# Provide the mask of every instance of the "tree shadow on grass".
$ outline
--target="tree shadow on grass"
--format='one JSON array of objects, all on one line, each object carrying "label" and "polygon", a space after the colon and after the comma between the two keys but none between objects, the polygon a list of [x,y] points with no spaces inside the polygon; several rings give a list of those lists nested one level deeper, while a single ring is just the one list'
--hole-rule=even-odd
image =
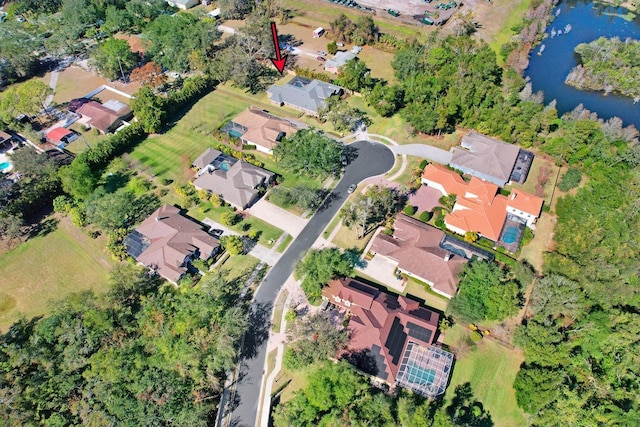
[{"label": "tree shadow on grass", "polygon": [[52,217],[48,217],[33,226],[29,233],[29,238],[38,237],[43,237],[56,230],[59,223],[59,219]]}]

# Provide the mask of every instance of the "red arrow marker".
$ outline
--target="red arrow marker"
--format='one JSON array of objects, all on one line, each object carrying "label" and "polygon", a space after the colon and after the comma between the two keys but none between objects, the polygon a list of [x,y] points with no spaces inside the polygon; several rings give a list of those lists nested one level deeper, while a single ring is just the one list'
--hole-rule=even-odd
[{"label": "red arrow marker", "polygon": [[270,58],[272,62],[277,69],[282,75],[286,62],[287,58],[286,54],[283,58],[281,55],[278,39],[276,24],[275,22],[271,22],[271,29],[274,43],[276,58]]}]

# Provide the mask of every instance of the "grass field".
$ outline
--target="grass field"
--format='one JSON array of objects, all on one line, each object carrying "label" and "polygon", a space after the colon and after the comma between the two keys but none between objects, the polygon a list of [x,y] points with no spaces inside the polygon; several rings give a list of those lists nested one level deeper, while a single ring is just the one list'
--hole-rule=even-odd
[{"label": "grass field", "polygon": [[229,280],[242,279],[240,280],[246,279],[260,262],[258,259],[250,255],[229,256],[226,261],[218,268],[222,271],[226,272],[226,276]]},{"label": "grass field", "polygon": [[[111,82],[107,79],[98,75],[93,71],[88,71],[76,66],[72,66],[67,68],[59,74],[54,96],[54,103],[64,103],[68,102],[72,99],[82,97],[92,91],[105,84],[132,95],[139,89],[140,84],[135,82],[127,84],[120,83],[119,81]],[[109,92],[97,94],[104,101],[111,98],[121,99],[115,94]],[[50,80],[50,72],[44,76],[43,81],[48,84]]]},{"label": "grass field", "polygon": [[106,238],[102,237],[94,240],[72,225],[64,218],[59,224],[57,229],[44,236],[32,238],[11,251],[0,255],[0,328],[3,332],[22,315],[28,318],[47,313],[50,302],[62,298],[71,293],[92,289],[98,292],[106,290],[108,285],[107,281],[111,263],[105,251]]},{"label": "grass field", "polygon": [[[444,398],[450,401],[454,393],[455,386],[469,381],[473,390],[475,398],[483,404],[484,408],[490,412],[494,425],[499,426],[521,426],[526,424],[524,412],[517,406],[513,384],[516,375],[523,360],[523,356],[519,350],[510,350],[488,339],[483,339],[479,344],[473,345],[469,352],[456,360],[451,380]],[[445,343],[455,348],[460,339],[470,332],[461,325],[456,325],[446,332]]]},{"label": "grass field", "polygon": [[490,4],[487,4],[487,11],[478,14],[478,21],[481,25],[478,31],[478,36],[487,42],[497,54],[499,63],[503,62],[500,52],[502,45],[508,42],[515,34],[512,28],[516,25],[522,22],[524,15],[532,0],[492,0]]},{"label": "grass field", "polygon": [[279,245],[276,250],[277,252],[282,253],[286,250],[290,243],[292,242],[293,238],[289,233]]},{"label": "grass field", "polygon": [[372,237],[374,233],[372,232],[368,234],[362,239],[357,239],[355,229],[350,229],[345,226],[341,226],[339,230],[331,242],[344,249],[349,249],[356,248],[360,252],[362,252]]},{"label": "grass field", "polygon": [[555,189],[556,181],[560,167],[556,166],[553,160],[545,158],[536,154],[532,163],[528,177],[524,184],[516,184],[509,186],[532,194],[536,194],[536,186],[541,172],[541,168],[547,168],[549,171],[549,177],[548,182],[544,187],[544,196],[545,204],[550,205],[552,195],[554,195],[553,204],[556,202],[560,193],[559,190]]},{"label": "grass field", "polygon": [[407,165],[404,171],[395,179],[393,181],[401,185],[410,185],[413,180],[413,171],[418,168],[423,158],[415,156],[407,155]]}]

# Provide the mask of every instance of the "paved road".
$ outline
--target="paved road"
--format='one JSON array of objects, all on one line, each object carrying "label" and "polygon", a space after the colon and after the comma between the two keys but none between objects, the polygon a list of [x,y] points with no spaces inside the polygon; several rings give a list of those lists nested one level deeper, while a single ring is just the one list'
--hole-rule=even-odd
[{"label": "paved road", "polygon": [[333,191],[328,199],[313,217],[277,263],[270,271],[258,289],[251,307],[249,318],[249,327],[245,337],[235,395],[231,403],[232,411],[229,424],[237,427],[254,427],[256,423],[267,341],[269,335],[272,306],[281,287],[292,273],[295,265],[318,237],[348,197],[347,189],[351,184],[360,182],[368,177],[386,172],[393,166],[394,157],[391,151],[383,144],[366,141],[359,141],[349,145],[356,150],[357,156],[347,167],[343,178]]},{"label": "paved road", "polygon": [[396,154],[407,154],[422,157],[434,162],[446,165],[450,163],[452,158],[452,153],[426,144],[408,144],[406,145],[399,145],[391,147],[391,150]]}]

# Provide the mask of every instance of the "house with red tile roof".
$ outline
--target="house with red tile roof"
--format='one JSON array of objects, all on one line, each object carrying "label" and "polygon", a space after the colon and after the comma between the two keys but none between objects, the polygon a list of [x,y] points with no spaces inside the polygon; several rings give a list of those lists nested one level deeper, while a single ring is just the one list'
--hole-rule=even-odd
[{"label": "house with red tile roof", "polygon": [[525,219],[527,222],[527,226],[531,227],[540,215],[543,204],[543,199],[525,192],[514,189],[507,198],[507,212]]},{"label": "house with red tile roof", "polygon": [[54,145],[58,148],[61,149],[79,137],[79,135],[71,130],[67,129],[63,127],[58,127],[50,130],[45,136],[46,140]]},{"label": "house with red tile roof", "polygon": [[220,246],[217,238],[209,234],[201,225],[190,219],[182,216],[179,209],[167,204],[158,209],[145,220],[132,232],[126,237],[124,242],[128,253],[143,265],[153,270],[170,282],[177,283],[187,270],[191,261],[198,258],[206,261],[218,251]]},{"label": "house with red tile roof", "polygon": [[[518,223],[531,227],[535,224],[536,219],[540,216],[543,199],[519,190],[513,190],[508,197],[497,193],[499,189],[498,185],[473,176],[468,183],[456,172],[440,165],[428,164],[422,174],[422,183],[439,190],[443,195],[456,194],[456,202],[451,212],[445,216],[444,220],[448,229],[459,234],[464,234],[469,231],[476,232],[480,235],[495,242],[499,242],[506,230],[505,225],[509,219],[514,225],[518,229]],[[513,244],[513,241],[507,241],[506,244]]]},{"label": "house with red tile roof", "polygon": [[444,393],[451,371],[453,360],[453,355],[434,345],[438,331],[440,315],[436,312],[420,305],[420,303],[406,296],[393,295],[351,278],[332,279],[322,291],[323,298],[350,313],[348,327],[349,337],[346,352],[343,356],[349,360],[365,360],[360,369],[393,386],[400,385],[426,397],[433,398]]}]

